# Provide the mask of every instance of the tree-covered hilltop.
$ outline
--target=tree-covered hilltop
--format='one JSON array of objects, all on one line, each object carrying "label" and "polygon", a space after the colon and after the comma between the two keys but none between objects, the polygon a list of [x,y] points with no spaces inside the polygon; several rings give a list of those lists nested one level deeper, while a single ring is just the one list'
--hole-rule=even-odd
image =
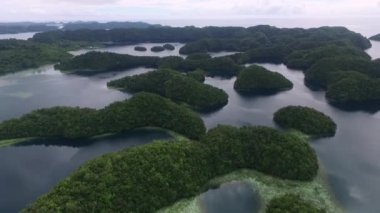
[{"label": "tree-covered hilltop", "polygon": [[290,68],[305,70],[309,69],[313,64],[320,60],[324,58],[333,58],[338,56],[341,57],[355,57],[359,58],[370,59],[370,56],[362,50],[352,46],[347,45],[343,46],[332,45],[329,45],[306,50],[295,51],[286,57],[285,62],[286,66]]},{"label": "tree-covered hilltop", "polygon": [[176,102],[184,103],[197,111],[207,112],[222,108],[224,106],[228,103],[228,95],[222,90],[202,83],[188,76],[172,70],[164,69],[134,76],[130,76],[117,80],[112,81],[107,84],[109,86],[123,91],[135,93],[138,92],[148,92],[155,93],[168,98]]},{"label": "tree-covered hilltop", "polygon": [[175,50],[175,46],[171,44],[164,44],[163,47],[166,51],[167,50],[171,51]]},{"label": "tree-covered hilltop", "polygon": [[133,68],[140,67],[157,67],[159,61],[159,57],[143,56],[134,56],[125,54],[121,54],[105,52],[88,52],[88,53],[74,57],[71,59],[63,61],[54,67],[65,72],[73,72],[79,74],[87,75],[91,75],[96,74],[100,72],[115,71],[120,71]]},{"label": "tree-covered hilltop", "polygon": [[159,65],[160,68],[165,68],[172,69],[184,72],[190,72],[199,69],[203,70],[207,76],[212,76],[210,77],[219,76],[229,78],[237,75],[242,68],[242,66],[238,65],[231,59],[226,57],[206,58],[193,59],[195,58],[191,57],[188,59],[184,59],[180,57],[173,56],[169,57],[161,58]]},{"label": "tree-covered hilltop", "polygon": [[307,70],[305,72],[305,80],[308,85],[312,87],[327,89],[330,84],[335,83],[340,80],[337,76],[344,77],[344,75],[337,75],[338,72],[355,71],[364,74],[373,78],[377,78],[380,77],[380,61],[371,61],[370,59],[362,57],[342,56],[343,57],[337,56],[336,57],[326,58],[319,60]]},{"label": "tree-covered hilltop", "polygon": [[380,108],[380,78],[372,79],[365,75],[357,72],[340,72],[341,76],[336,76],[340,80],[335,83],[331,84],[328,88],[326,95],[327,100],[332,104],[345,108]]},{"label": "tree-covered hilltop", "polygon": [[220,173],[225,173],[222,171],[231,171],[244,168],[253,169],[269,175],[285,179],[305,181],[311,180],[316,176],[318,169],[318,163],[316,155],[314,151],[307,142],[294,135],[280,132],[280,131],[267,127],[247,127],[237,128],[229,126],[219,126],[211,130],[201,139],[201,143],[205,144],[209,147],[215,167]]},{"label": "tree-covered hilltop", "polygon": [[25,115],[19,118],[6,121],[0,123],[0,140],[21,138],[42,137],[64,138],[73,139],[88,138],[94,136],[111,133],[119,133],[143,127],[157,127],[172,130],[193,139],[199,139],[205,132],[205,127],[200,117],[185,107],[176,104],[165,98],[153,94],[145,93],[140,93],[128,100],[114,103],[100,110],[89,109],[85,108],[59,107],[38,110]]},{"label": "tree-covered hilltop", "polygon": [[271,200],[266,209],[266,213],[323,213],[327,212],[323,209],[319,209],[315,207],[313,203],[309,202],[303,200],[300,196],[292,194],[286,194]]},{"label": "tree-covered hilltop", "polygon": [[282,75],[278,73],[270,71],[260,66],[254,65],[246,68],[241,71],[238,76],[234,84],[234,89],[241,94],[246,95],[250,95],[271,94],[276,93],[281,91],[288,90],[293,88],[292,82],[287,79]]},{"label": "tree-covered hilltop", "polygon": [[180,49],[180,53],[183,54],[190,55],[188,54],[201,53],[213,52],[228,51],[232,52],[239,51],[246,51],[257,47],[263,44],[255,38],[237,39],[213,39],[207,38],[209,39],[204,39],[188,43]]},{"label": "tree-covered hilltop", "polygon": [[206,75],[211,76],[233,77],[240,71],[241,67],[228,58],[222,57],[197,60],[187,59],[183,59],[182,57],[176,56],[162,57],[164,58],[149,56],[134,56],[125,54],[121,54],[104,52],[88,52],[88,53],[74,57],[68,60],[63,61],[54,67],[65,72],[74,73],[84,75],[92,75],[100,73],[98,72],[117,71],[122,71],[128,69],[139,67],[160,68],[164,68],[176,70],[183,72],[191,72],[195,70],[200,69],[204,71]]},{"label": "tree-covered hilltop", "polygon": [[57,45],[52,45],[20,40],[10,39],[8,40],[0,40],[0,75],[19,71],[31,68],[37,68],[37,67],[51,63],[55,63],[69,58],[72,56],[66,52],[66,49],[61,47]]},{"label": "tree-covered hilltop", "polygon": [[112,212],[155,212],[164,207],[171,205],[180,199],[187,198],[200,194],[210,180],[221,175],[227,174],[242,167],[257,169],[267,174],[294,180],[311,180],[317,173],[318,165],[315,153],[307,143],[293,136],[265,127],[246,127],[239,129],[226,126],[220,126],[210,132],[199,142],[176,141],[158,142],[143,146],[127,149],[119,152],[106,155],[87,163],[56,186],[53,190],[30,205],[24,212],[90,212],[94,210]]},{"label": "tree-covered hilltop", "polygon": [[134,49],[135,51],[139,51],[143,52],[147,51],[147,48],[142,46],[138,46],[134,47]]},{"label": "tree-covered hilltop", "polygon": [[151,51],[154,52],[161,52],[165,50],[166,49],[162,46],[155,46],[151,48]]},{"label": "tree-covered hilltop", "polygon": [[187,76],[194,79],[195,80],[196,80],[203,83],[205,81],[205,77],[206,73],[204,71],[200,69],[196,69],[196,70],[189,72],[186,73]]},{"label": "tree-covered hilltop", "polygon": [[380,34],[378,34],[373,36],[372,36],[368,39],[376,41],[380,41]]},{"label": "tree-covered hilltop", "polygon": [[316,110],[312,108],[299,106],[289,106],[279,109],[274,115],[273,120],[280,126],[284,128],[293,129],[300,131],[305,134],[315,137],[327,137],[334,136],[337,128],[337,126],[333,120],[328,116],[323,113]]}]

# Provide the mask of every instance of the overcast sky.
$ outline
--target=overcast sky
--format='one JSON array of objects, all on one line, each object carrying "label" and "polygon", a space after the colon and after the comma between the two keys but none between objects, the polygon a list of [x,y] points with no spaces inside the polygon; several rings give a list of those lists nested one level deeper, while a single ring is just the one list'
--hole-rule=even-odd
[{"label": "overcast sky", "polygon": [[223,18],[274,17],[345,17],[380,16],[380,0],[1,0],[0,15],[0,22],[19,21],[59,21],[82,20],[97,20],[101,21],[114,20],[145,20],[166,19]]}]

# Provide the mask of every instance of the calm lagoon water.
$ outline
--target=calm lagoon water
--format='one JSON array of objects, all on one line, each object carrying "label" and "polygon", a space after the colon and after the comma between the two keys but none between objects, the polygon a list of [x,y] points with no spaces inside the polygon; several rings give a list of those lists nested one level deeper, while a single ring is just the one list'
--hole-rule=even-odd
[{"label": "calm lagoon water", "polygon": [[256,213],[260,211],[261,205],[260,196],[253,190],[251,185],[247,183],[241,182],[234,182],[230,183],[224,184],[217,189],[210,190],[200,196],[200,202],[201,208],[203,212],[212,213]]},{"label": "calm lagoon water", "polygon": [[[280,108],[289,105],[298,105],[311,106],[331,116],[338,124],[338,134],[333,138],[312,141],[313,146],[317,152],[329,180],[330,185],[338,201],[350,212],[357,212],[376,213],[380,208],[378,200],[380,196],[380,113],[354,112],[342,111],[327,104],[323,92],[311,91],[303,85],[303,72],[287,69],[284,65],[260,64],[268,69],[283,74],[294,83],[294,89],[271,96],[251,98],[242,97],[233,90],[234,79],[207,78],[206,83],[224,89],[229,95],[229,104],[217,112],[201,115],[209,129],[221,124],[228,124],[237,126],[250,125],[263,125],[275,127],[272,118],[273,113]],[[140,132],[134,134],[112,138],[101,139],[87,146],[77,147],[37,144],[26,146],[16,146],[0,149],[0,212],[16,212],[41,195],[47,192],[60,180],[67,176],[80,165],[86,161],[102,154],[119,150],[126,147],[147,143],[155,139],[170,137],[161,132]],[[140,68],[88,77],[61,74],[50,65],[35,69],[0,77],[0,121],[16,117],[39,108],[62,105],[101,108],[113,102],[129,98],[131,95],[114,90],[107,89],[106,83],[111,80],[125,76],[138,74],[150,71],[149,69]],[[222,192],[205,195],[203,201],[207,206],[207,212],[215,212],[222,203],[238,203],[250,209],[254,203],[248,203],[250,195],[245,196],[239,189],[248,190],[238,184],[222,188]],[[380,44],[374,41],[374,47],[367,51],[374,57],[380,57]],[[130,47],[110,47],[122,52],[131,51]],[[153,55],[148,51],[145,55]]]}]

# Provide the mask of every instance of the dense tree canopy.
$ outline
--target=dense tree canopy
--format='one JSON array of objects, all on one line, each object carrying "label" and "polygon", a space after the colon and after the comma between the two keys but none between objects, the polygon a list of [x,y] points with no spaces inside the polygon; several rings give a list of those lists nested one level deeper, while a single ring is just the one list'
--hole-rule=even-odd
[{"label": "dense tree canopy", "polygon": [[162,69],[162,70],[155,71],[144,74],[134,76],[130,76],[117,80],[112,81],[108,83],[108,87],[113,87],[125,91],[135,93],[144,91],[158,94],[177,102],[184,103],[196,110],[201,111],[211,111],[219,109],[228,103],[228,95],[223,90],[201,83],[197,80],[175,71]]},{"label": "dense tree canopy", "polygon": [[270,128],[262,127],[245,127],[240,129],[226,126],[220,126],[210,131],[202,140],[201,143],[180,141],[157,142],[152,144],[128,149],[115,153],[109,154],[89,162],[59,184],[49,193],[39,199],[27,208],[24,212],[91,212],[95,210],[101,212],[105,211],[112,212],[153,212],[170,205],[181,199],[198,195],[212,178],[229,173],[239,168],[252,168],[276,176],[294,180],[311,180],[315,175],[318,168],[316,156],[314,152],[307,143],[294,136],[286,134]]},{"label": "dense tree canopy", "polygon": [[213,52],[228,51],[234,52],[237,51],[241,51],[241,52],[249,50],[264,44],[261,44],[254,38],[251,39],[247,38],[245,39],[204,39],[197,41],[189,43],[184,46],[180,49],[180,53],[188,55],[188,54],[201,53]]},{"label": "dense tree canopy", "polygon": [[246,168],[258,170],[266,174],[286,179],[306,181],[313,179],[317,173],[318,169],[318,163],[316,155],[313,149],[303,140],[295,136],[281,132],[277,130],[266,127],[244,127],[240,129],[228,126],[218,126],[217,128],[210,130],[206,136],[201,139],[201,142],[207,145],[210,149],[214,160],[213,165],[216,165],[217,170],[222,173],[235,170],[239,168]]},{"label": "dense tree canopy", "polygon": [[67,53],[65,49],[56,45],[43,44],[34,42],[11,39],[9,40],[0,40],[0,75],[3,74],[10,73],[26,69],[32,68],[36,68],[43,65],[51,63],[55,63],[60,61],[71,57],[71,55]]},{"label": "dense tree canopy", "polygon": [[326,95],[327,100],[331,103],[340,106],[348,108],[378,108],[380,105],[380,78],[372,79],[365,75],[357,72],[341,72],[341,77],[338,72],[336,75],[339,80],[329,86]]},{"label": "dense tree canopy", "polygon": [[323,58],[333,58],[339,56],[339,57],[348,56],[362,58],[366,59],[370,59],[370,56],[360,49],[356,48],[352,46],[346,46],[329,45],[306,50],[295,51],[288,55],[285,60],[285,64],[290,68],[305,70],[309,69],[313,64]]},{"label": "dense tree canopy", "polygon": [[147,51],[147,48],[142,46],[137,46],[133,49],[136,51],[140,51],[143,52]]},{"label": "dense tree canopy", "polygon": [[55,66],[56,68],[66,72],[74,73],[84,75],[93,75],[101,72],[114,71],[122,71],[128,69],[139,67],[159,68],[167,68],[184,72],[190,72],[199,69],[203,70],[208,76],[214,76],[231,77],[236,75],[239,71],[242,68],[229,58],[223,57],[198,60],[184,59],[177,56],[172,56],[160,58],[161,57],[143,56],[134,56],[125,54],[121,54],[104,52],[91,52],[74,57],[72,59],[66,60]]},{"label": "dense tree canopy", "polygon": [[207,157],[207,151],[201,145],[187,142],[173,141],[169,142],[160,142],[129,149],[116,153],[107,155],[92,161],[83,166],[71,176],[59,184],[52,192],[41,198],[24,211],[27,212],[92,212],[95,210],[101,212],[131,212],[152,213],[181,199],[190,197],[199,193],[202,186],[213,177],[213,173],[207,172],[209,168]]},{"label": "dense tree canopy", "polygon": [[141,56],[135,56],[123,54],[119,54],[106,52],[88,52],[88,53],[81,55],[75,57],[69,60],[64,61],[57,65],[56,66],[57,69],[67,72],[74,72],[78,74],[89,75],[96,74],[100,72],[113,71],[119,71],[139,67],[156,67],[159,61],[159,57]]},{"label": "dense tree canopy", "polygon": [[100,110],[82,108],[62,107],[57,107],[38,110],[25,115],[20,118],[6,121],[0,123],[0,140],[8,139],[38,137],[53,137],[73,139],[84,138],[110,133],[118,133],[144,127],[158,127],[175,131],[190,138],[196,139],[202,136],[205,132],[205,127],[200,117],[191,111],[168,100],[159,96],[147,93],[141,93],[128,100],[112,104]]},{"label": "dense tree canopy", "polygon": [[279,109],[274,115],[274,121],[282,127],[287,128],[294,129],[302,132],[309,135],[319,137],[330,136],[334,136],[336,131],[337,126],[332,119],[328,116],[312,108],[299,106],[289,106]]},{"label": "dense tree canopy", "polygon": [[163,47],[164,49],[172,51],[175,50],[175,46],[171,44],[164,44]]},{"label": "dense tree canopy", "polygon": [[188,60],[199,60],[206,59],[210,59],[212,58],[210,54],[206,53],[194,53],[189,55],[185,58]]},{"label": "dense tree canopy", "polygon": [[293,86],[292,82],[287,79],[282,75],[278,73],[270,71],[262,67],[255,65],[253,65],[244,69],[240,72],[234,85],[235,90],[240,93],[246,95],[268,94],[272,94],[278,92],[291,89]]},{"label": "dense tree canopy", "polygon": [[330,84],[338,81],[339,79],[336,78],[336,72],[353,71],[359,72],[364,74],[375,78],[380,77],[380,63],[363,57],[342,56],[342,57],[325,58],[318,61],[305,72],[305,81],[310,85],[316,87],[320,87],[326,89]]},{"label": "dense tree canopy", "polygon": [[196,69],[196,70],[189,72],[186,73],[187,76],[194,79],[195,80],[199,81],[200,82],[204,82],[205,80],[205,73],[204,71],[200,69]]},{"label": "dense tree canopy", "polygon": [[162,46],[153,46],[151,49],[152,52],[161,52],[165,50],[166,49]]},{"label": "dense tree canopy", "polygon": [[322,209],[319,209],[312,204],[312,203],[304,201],[300,196],[291,194],[288,194],[272,199],[267,207],[266,212],[267,213],[325,213],[326,211]]}]

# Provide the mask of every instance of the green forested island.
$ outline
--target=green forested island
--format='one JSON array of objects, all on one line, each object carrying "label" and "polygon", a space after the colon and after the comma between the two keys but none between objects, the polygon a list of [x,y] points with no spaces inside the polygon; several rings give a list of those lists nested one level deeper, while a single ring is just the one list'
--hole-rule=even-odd
[{"label": "green forested island", "polygon": [[287,79],[282,75],[278,73],[270,71],[262,67],[255,65],[249,67],[244,69],[240,72],[234,85],[234,89],[238,92],[245,95],[273,94],[281,91],[288,90],[293,88],[292,82]]},{"label": "green forested island", "polygon": [[323,113],[316,110],[312,108],[299,106],[289,106],[279,109],[274,115],[274,120],[279,126],[290,129],[294,129],[300,131],[305,134],[315,137],[329,137],[334,136],[337,128],[337,126],[333,120],[328,116]]},{"label": "green forested island", "polygon": [[[327,90],[328,101],[336,106],[352,105],[360,109],[370,104],[378,105],[377,84],[375,78],[380,77],[380,61],[373,60],[363,51],[371,46],[368,39],[343,27],[325,27],[306,29],[284,29],[263,25],[245,28],[239,27],[206,27],[202,28],[190,27],[177,28],[173,27],[154,27],[122,29],[96,30],[85,29],[71,30],[60,30],[38,33],[29,41],[4,40],[0,43],[0,74],[8,73],[30,68],[34,68],[45,64],[61,62],[55,67],[66,72],[89,75],[110,71],[119,71],[142,66],[156,68],[163,67],[185,72],[201,69],[209,76],[233,77],[238,75],[244,64],[261,62],[276,63],[284,63],[290,68],[300,69],[304,71],[306,84],[311,88]],[[66,52],[68,48],[75,48],[76,44],[89,45],[97,45],[110,42],[116,44],[135,44],[145,42],[161,42],[167,44],[159,47],[160,51],[167,49],[172,50],[174,46],[167,42],[187,42],[179,51],[183,54],[191,54],[185,59],[178,57],[140,57],[109,53],[89,53],[71,58]],[[211,58],[204,53],[217,51],[233,51],[240,52],[233,55],[216,58]],[[362,98],[356,98],[357,94],[365,94],[367,89],[374,92]],[[365,74],[371,80],[369,85],[366,78],[359,77],[355,72]],[[368,84],[367,88],[355,86],[359,84]],[[351,92],[344,91],[341,89],[349,87]],[[346,82],[356,82],[350,85]],[[349,78],[341,83],[340,81]]]},{"label": "green forested island", "polygon": [[[198,111],[206,112],[222,108],[224,106],[228,103],[228,95],[222,90],[202,83],[198,80],[173,70],[162,69],[162,70],[155,71],[135,76],[127,77],[109,82],[107,86],[124,91],[135,93],[144,91],[158,94],[177,102],[183,103]],[[197,71],[189,73],[189,75],[195,76]],[[199,76],[194,77],[199,79]]]},{"label": "green forested island", "polygon": [[36,68],[51,63],[55,63],[67,59],[71,57],[71,55],[67,53],[67,49],[55,44],[49,44],[33,42],[26,41],[20,40],[11,39],[7,40],[0,40],[0,75],[19,71],[31,68]]},{"label": "green forested island", "polygon": [[[219,126],[211,131],[198,142],[180,141],[157,142],[152,144],[138,147],[107,155],[89,162],[57,186],[49,193],[39,199],[23,211],[25,212],[67,211],[88,212],[94,209],[101,211],[120,211],[153,212],[170,205],[181,199],[191,197],[200,193],[212,178],[229,173],[237,169],[244,168],[254,169],[267,174],[293,180],[312,180],[317,173],[318,165],[315,153],[307,143],[292,135],[286,134],[270,128],[262,127],[246,127],[239,129],[227,126]],[[302,203],[301,198],[293,200]]]},{"label": "green forested island", "polygon": [[229,58],[225,57],[202,59],[184,59],[181,57],[176,56],[162,57],[164,58],[149,56],[134,56],[125,54],[121,54],[104,52],[90,52],[85,54],[74,57],[68,60],[63,61],[55,66],[56,68],[65,72],[83,75],[94,75],[101,72],[116,71],[122,71],[128,69],[139,67],[159,68],[163,68],[177,70],[183,72],[190,72],[199,69],[203,70],[208,76],[214,76],[231,77],[237,74],[242,67],[235,63]]},{"label": "green forested island", "polygon": [[114,103],[100,110],[89,109],[85,108],[59,107],[38,110],[25,115],[19,118],[6,121],[0,123],[0,140],[26,138],[37,138],[35,137],[49,138],[83,139],[95,136],[112,133],[120,133],[139,128],[148,127],[156,127],[171,130],[192,139],[199,139],[205,132],[205,127],[200,117],[188,109],[178,105],[165,98],[153,94],[145,93],[140,93],[128,100]]},{"label": "green forested island", "polygon": [[175,50],[175,46],[171,44],[164,44],[163,46],[165,50],[167,50],[171,51]]},{"label": "green forested island", "polygon": [[142,46],[137,46],[133,49],[136,51],[140,51],[143,52],[147,51],[147,48]]},{"label": "green forested island", "polygon": [[166,49],[162,46],[155,46],[151,48],[151,51],[154,52],[161,52],[165,50]]},{"label": "green forested island", "polygon": [[55,66],[56,68],[65,72],[72,73],[74,72],[78,74],[85,75],[92,75],[97,74],[101,72],[114,71],[120,71],[133,68],[140,67],[157,67],[160,60],[159,57],[145,56],[135,56],[123,54],[119,54],[106,52],[88,52],[88,53],[74,57],[68,60],[63,61]]}]

